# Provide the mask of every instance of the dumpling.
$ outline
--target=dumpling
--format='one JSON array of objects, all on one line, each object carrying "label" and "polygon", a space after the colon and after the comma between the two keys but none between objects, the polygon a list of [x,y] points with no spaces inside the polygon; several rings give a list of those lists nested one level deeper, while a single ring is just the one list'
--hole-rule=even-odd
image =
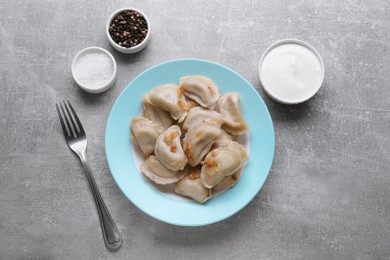
[{"label": "dumpling", "polygon": [[208,78],[201,76],[190,76],[181,78],[179,85],[184,90],[184,94],[195,101],[203,107],[207,108],[212,107],[216,104],[220,96],[218,88],[212,80]]},{"label": "dumpling", "polygon": [[142,163],[140,167],[140,171],[148,178],[152,181],[158,184],[163,184],[163,185],[177,182],[185,176],[187,172],[187,169],[182,170],[178,171],[173,171],[169,169],[168,169],[159,161],[158,160],[156,156],[152,155],[151,155]]},{"label": "dumpling", "polygon": [[149,103],[144,99],[143,102],[143,115],[146,119],[147,118],[153,122],[158,124],[162,126],[165,131],[167,129],[174,124],[174,120],[171,117],[169,112],[158,107],[156,107]]},{"label": "dumpling", "polygon": [[184,121],[183,125],[183,129],[186,130],[196,125],[203,123],[213,124],[219,127],[221,127],[222,123],[222,115],[218,112],[200,107],[194,107],[188,111],[188,113]]},{"label": "dumpling", "polygon": [[223,129],[221,129],[221,136],[216,140],[211,149],[215,149],[220,147],[227,146],[230,142],[231,141],[235,141],[235,137],[232,135],[228,133]]},{"label": "dumpling", "polygon": [[183,150],[180,139],[181,135],[181,131],[179,126],[174,125],[170,127],[159,136],[156,142],[155,148],[154,152],[159,161],[167,168],[174,171],[183,170],[188,160]]},{"label": "dumpling", "polygon": [[175,185],[175,192],[184,196],[189,197],[196,201],[200,203],[203,203],[210,199],[212,194],[210,189],[204,187],[201,181],[200,176],[200,169],[198,168],[194,169],[192,168],[188,170],[188,174],[178,182]]},{"label": "dumpling", "polygon": [[144,100],[149,103],[164,110],[168,111],[173,119],[176,120],[182,121],[185,117],[189,108],[186,100],[182,90],[178,86],[174,84],[167,84],[158,87],[149,92],[144,96]]},{"label": "dumpling", "polygon": [[148,119],[143,117],[136,117],[132,119],[130,128],[131,128],[133,139],[139,146],[144,154],[147,156],[153,153],[155,147],[156,141],[159,136],[163,131],[162,127],[159,125],[154,123]]},{"label": "dumpling", "polygon": [[191,166],[195,166],[199,164],[202,159],[209,151],[214,142],[220,137],[221,133],[221,129],[215,125],[202,123],[204,124],[199,124],[190,128],[185,135],[183,139],[183,148],[186,155],[187,155],[188,161]]},{"label": "dumpling", "polygon": [[215,149],[210,152],[206,157],[203,164],[201,171],[201,179],[204,186],[208,188],[212,188],[213,187],[223,180],[224,177],[234,174],[237,170],[244,166],[245,163],[248,159],[248,155],[244,147],[238,143],[234,141],[230,141],[230,143],[226,146]]},{"label": "dumpling", "polygon": [[211,151],[206,157],[202,168],[201,179],[204,186],[208,188],[212,188],[216,185],[223,180],[224,177],[231,175],[241,167],[243,163],[240,157],[238,156],[236,151],[229,149],[225,147],[221,147]]},{"label": "dumpling", "polygon": [[212,189],[213,192],[222,192],[234,186],[238,181],[244,168],[245,167],[241,167],[235,172],[231,175],[224,177],[220,182],[215,185]]},{"label": "dumpling", "polygon": [[249,127],[246,121],[241,112],[240,95],[237,93],[225,93],[219,100],[216,106],[215,111],[216,111],[222,114],[222,119],[223,123],[222,127],[228,132],[234,135],[239,135],[244,133],[248,131]]}]

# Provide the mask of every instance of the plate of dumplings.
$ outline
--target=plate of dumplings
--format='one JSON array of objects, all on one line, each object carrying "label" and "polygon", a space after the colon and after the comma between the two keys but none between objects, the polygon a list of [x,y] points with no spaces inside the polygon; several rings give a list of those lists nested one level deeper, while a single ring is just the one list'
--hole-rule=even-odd
[{"label": "plate of dumplings", "polygon": [[203,226],[221,221],[235,214],[250,202],[260,190],[266,180],[272,165],[275,146],[274,131],[270,115],[264,102],[253,86],[236,72],[222,65],[207,60],[181,59],[166,62],[155,66],[143,72],[130,82],[118,97],[111,111],[106,125],[105,142],[106,156],[110,170],[118,186],[129,200],[137,207],[151,217],[170,224],[182,226]]}]

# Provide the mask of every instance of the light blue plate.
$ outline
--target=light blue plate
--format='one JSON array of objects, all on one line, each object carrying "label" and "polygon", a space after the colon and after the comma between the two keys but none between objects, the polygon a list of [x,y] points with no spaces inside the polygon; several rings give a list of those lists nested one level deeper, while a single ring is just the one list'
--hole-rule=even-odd
[{"label": "light blue plate", "polygon": [[[275,144],[274,133],[271,117],[262,99],[254,88],[242,77],[234,71],[219,64],[204,60],[185,59],[169,61],[155,66],[143,72],[128,84],[117,99],[109,116],[106,128],[105,142],[106,154],[110,170],[115,180],[122,191],[131,202],[148,215],[166,223],[183,226],[199,226],[211,224],[228,218],[246,206],[256,195],[266,180],[272,164]],[[144,94],[159,85],[170,83],[177,83],[181,77],[189,75],[201,75],[211,78],[219,88],[221,93],[232,92],[238,92],[241,96],[241,102],[244,115],[250,127],[250,158],[238,183],[232,188],[203,204],[190,201],[177,200],[162,194],[146,181],[137,168],[133,159],[132,152],[129,127],[131,119],[139,114],[142,108],[141,101]]]}]

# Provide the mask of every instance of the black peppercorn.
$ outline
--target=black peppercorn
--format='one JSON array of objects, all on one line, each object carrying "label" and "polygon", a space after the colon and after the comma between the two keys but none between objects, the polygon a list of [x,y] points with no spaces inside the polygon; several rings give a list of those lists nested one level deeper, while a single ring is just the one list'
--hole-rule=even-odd
[{"label": "black peppercorn", "polygon": [[146,20],[142,15],[135,11],[128,10],[121,13],[114,17],[109,27],[109,31],[110,35],[114,42],[123,47],[130,48],[135,46],[141,43],[145,38],[147,34],[148,30],[148,26]]}]

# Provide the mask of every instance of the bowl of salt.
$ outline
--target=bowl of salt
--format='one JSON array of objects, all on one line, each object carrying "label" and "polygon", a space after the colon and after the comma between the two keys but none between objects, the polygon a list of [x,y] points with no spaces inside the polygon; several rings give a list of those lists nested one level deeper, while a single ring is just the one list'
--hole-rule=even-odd
[{"label": "bowl of salt", "polygon": [[82,50],[76,54],[72,62],[71,71],[72,71],[72,75],[77,85],[82,89],[87,92],[94,93],[99,93],[103,92],[107,90],[112,86],[116,79],[117,69],[116,61],[112,55],[106,50],[102,48],[98,47],[89,47]]}]

